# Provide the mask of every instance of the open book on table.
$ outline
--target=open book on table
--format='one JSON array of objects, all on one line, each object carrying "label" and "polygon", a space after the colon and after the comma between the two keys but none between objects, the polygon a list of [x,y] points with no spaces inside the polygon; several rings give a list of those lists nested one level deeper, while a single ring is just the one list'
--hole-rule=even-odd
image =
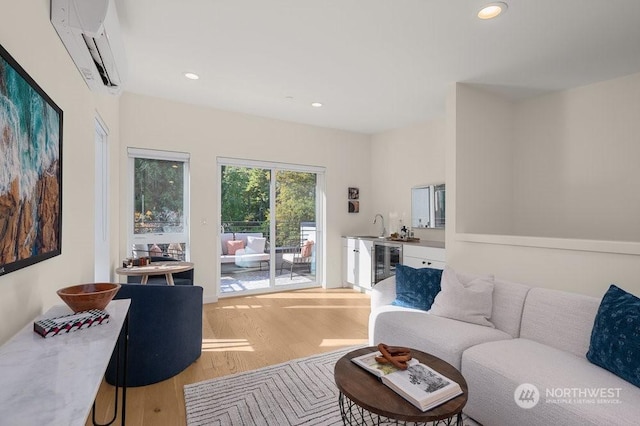
[{"label": "open book on table", "polygon": [[352,358],[353,362],[378,377],[386,385],[422,411],[427,411],[463,393],[460,385],[413,358],[408,363],[409,367],[405,370],[401,370],[390,364],[379,363],[374,359],[381,356],[381,352],[372,352],[372,353]]}]

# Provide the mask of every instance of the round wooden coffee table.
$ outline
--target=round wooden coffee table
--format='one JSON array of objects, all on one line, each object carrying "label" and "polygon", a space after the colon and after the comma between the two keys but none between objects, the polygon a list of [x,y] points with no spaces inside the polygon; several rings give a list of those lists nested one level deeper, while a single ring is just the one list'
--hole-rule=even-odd
[{"label": "round wooden coffee table", "polygon": [[351,361],[354,357],[377,351],[377,347],[368,347],[349,352],[338,360],[335,367],[334,374],[336,384],[340,392],[339,401],[343,421],[345,425],[392,424],[407,423],[449,425],[462,425],[462,410],[467,401],[468,389],[466,381],[460,372],[454,367],[441,359],[427,353],[412,349],[410,354],[422,363],[444,375],[459,384],[463,390],[462,394],[433,409],[423,412],[378,380],[376,376],[368,372]]},{"label": "round wooden coffee table", "polygon": [[190,270],[194,268],[194,264],[190,262],[178,261],[168,261],[164,262],[153,262],[143,266],[121,267],[116,268],[115,272],[120,275],[137,276],[141,276],[140,284],[147,284],[149,275],[165,275],[166,279],[168,285],[174,285],[173,274]]}]

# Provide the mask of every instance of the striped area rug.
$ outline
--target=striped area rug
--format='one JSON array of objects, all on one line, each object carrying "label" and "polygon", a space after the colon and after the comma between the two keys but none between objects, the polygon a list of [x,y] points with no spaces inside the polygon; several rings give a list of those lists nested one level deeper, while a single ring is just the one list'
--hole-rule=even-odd
[{"label": "striped area rug", "polygon": [[[184,386],[187,426],[233,425],[272,426],[300,425],[317,426],[343,425],[338,404],[338,390],[334,381],[334,365],[340,357],[358,347],[349,348],[298,359],[252,371],[222,377]],[[474,421],[463,415],[464,426],[478,426]]]},{"label": "striped area rug", "polygon": [[338,390],[335,385],[333,373],[335,364],[342,355],[357,348],[350,348],[293,360],[288,362],[251,371],[218,378],[184,386],[187,426],[222,425],[342,425],[338,402]]}]

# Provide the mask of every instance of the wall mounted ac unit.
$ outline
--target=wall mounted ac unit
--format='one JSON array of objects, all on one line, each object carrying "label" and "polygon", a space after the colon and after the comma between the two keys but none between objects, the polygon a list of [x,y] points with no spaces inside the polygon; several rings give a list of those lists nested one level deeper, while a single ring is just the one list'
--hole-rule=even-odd
[{"label": "wall mounted ac unit", "polygon": [[114,0],[51,0],[51,21],[67,50],[90,89],[97,91],[106,91],[112,94],[120,94],[126,77],[127,63]]}]

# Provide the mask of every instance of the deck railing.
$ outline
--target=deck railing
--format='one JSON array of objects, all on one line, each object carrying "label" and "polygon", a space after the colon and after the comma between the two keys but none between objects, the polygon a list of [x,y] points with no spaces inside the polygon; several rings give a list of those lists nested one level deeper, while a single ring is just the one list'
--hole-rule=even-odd
[{"label": "deck railing", "polygon": [[[286,252],[299,249],[302,243],[307,240],[311,240],[316,241],[316,227],[314,222],[277,222],[276,227],[278,236],[275,243],[277,252]],[[228,233],[261,233],[268,241],[267,248],[273,243],[268,222],[250,221],[222,221],[221,232]],[[139,244],[134,246],[133,251],[134,256],[140,257],[154,255],[163,255],[181,260],[185,260],[185,253],[184,244],[157,244],[163,253],[155,253],[151,251],[153,244]],[[145,222],[144,231],[149,233],[166,231],[168,226],[175,226],[175,222],[165,222],[157,221],[155,222]]]},{"label": "deck railing", "polygon": [[[285,222],[281,221],[276,223],[276,248],[283,248],[298,247],[306,240],[310,239],[315,241],[316,229],[315,222]],[[256,221],[228,221],[222,220],[221,232],[228,233],[262,233],[270,244],[274,243],[271,237],[269,223]]]}]

